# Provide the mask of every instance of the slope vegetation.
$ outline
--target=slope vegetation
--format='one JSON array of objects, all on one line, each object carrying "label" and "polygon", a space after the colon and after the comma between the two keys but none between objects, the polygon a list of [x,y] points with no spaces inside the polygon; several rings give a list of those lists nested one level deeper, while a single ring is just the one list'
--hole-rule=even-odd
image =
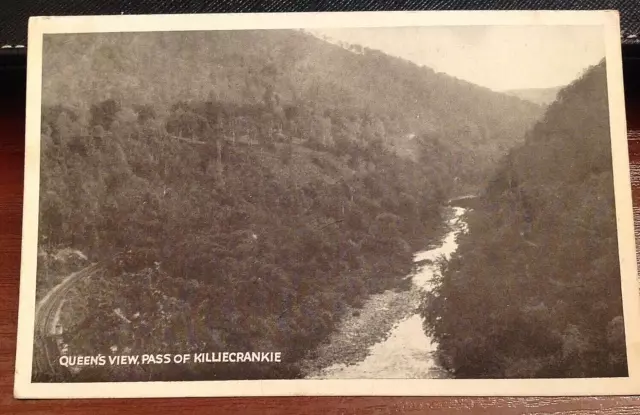
[{"label": "slope vegetation", "polygon": [[[149,353],[183,353],[225,350],[282,352],[283,364],[154,366],[135,368],[83,368],[71,381],[254,378],[299,376],[299,363],[307,352],[326,340],[348,307],[358,307],[369,295],[400,286],[412,266],[412,252],[427,245],[442,225],[441,209],[453,192],[476,186],[505,148],[517,143],[539,112],[537,107],[373,51],[358,54],[296,31],[58,35],[46,38],[40,208],[40,255],[38,286],[49,287],[60,278],[46,253],[68,248],[80,250],[94,263],[123,252],[125,258],[110,265],[105,277],[88,280],[65,305],[65,340],[74,354]],[[409,158],[398,153],[401,145],[412,147]]]},{"label": "slope vegetation", "polygon": [[216,31],[210,32],[61,35],[46,37],[45,42],[43,101],[47,106],[64,105],[87,111],[90,105],[108,99],[139,105],[152,104],[157,112],[165,113],[178,101],[212,101],[238,105],[262,104],[266,94],[280,105],[285,115],[315,128],[320,139],[326,141],[382,139],[403,154],[415,154],[420,136],[438,137],[456,148],[458,170],[454,173],[464,182],[475,186],[483,184],[495,163],[511,147],[522,140],[526,131],[541,115],[541,107],[516,97],[500,94],[375,50],[353,46],[349,49],[328,43],[301,31],[262,30],[258,31]]},{"label": "slope vegetation", "polygon": [[536,377],[573,377],[626,376],[626,363],[611,156],[605,65],[601,63],[561,91],[540,122],[532,129],[523,145],[511,151],[487,189],[481,206],[468,215],[469,234],[461,238],[458,253],[447,263],[442,263],[443,275],[435,295],[425,300],[426,329],[440,341],[439,356],[443,364],[459,377],[469,378]]}]

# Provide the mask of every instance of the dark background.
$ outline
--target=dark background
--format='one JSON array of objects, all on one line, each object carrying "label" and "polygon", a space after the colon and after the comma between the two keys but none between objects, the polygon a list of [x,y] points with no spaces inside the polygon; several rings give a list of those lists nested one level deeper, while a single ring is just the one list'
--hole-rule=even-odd
[{"label": "dark background", "polygon": [[[116,400],[30,401],[13,400],[13,384],[19,280],[24,156],[25,48],[6,48],[0,50],[0,413],[15,414],[31,413],[50,414],[172,413],[311,414],[343,414],[354,413],[373,414],[474,413],[478,414],[497,413],[503,414],[536,413],[607,414],[640,413],[640,398],[632,397],[534,398],[391,398],[380,397],[364,398],[251,398]],[[640,42],[633,36],[640,32],[640,3],[634,0],[588,1],[571,0],[563,1],[542,0],[498,1],[469,0],[465,1],[438,0],[392,1],[305,1],[283,0],[268,2],[246,0],[232,1],[138,1],[96,0],[73,1],[13,0],[13,4],[3,3],[0,9],[0,45],[26,45],[27,16],[34,15],[218,12],[360,10],[501,9],[617,9],[621,11],[627,121],[629,130],[640,130]],[[631,163],[640,165],[640,140],[629,141]],[[640,183],[634,183],[634,205],[640,203]]]},{"label": "dark background", "polygon": [[3,2],[0,12],[0,45],[26,45],[28,16],[111,14],[224,13],[239,12],[300,12],[333,11],[412,10],[491,10],[496,9],[517,10],[521,9],[538,10],[582,9],[619,10],[621,14],[622,37],[625,43],[640,42],[634,35],[640,34],[640,5],[638,0],[403,0],[276,0],[269,1],[251,0],[171,0],[164,1],[151,0],[9,0]]}]

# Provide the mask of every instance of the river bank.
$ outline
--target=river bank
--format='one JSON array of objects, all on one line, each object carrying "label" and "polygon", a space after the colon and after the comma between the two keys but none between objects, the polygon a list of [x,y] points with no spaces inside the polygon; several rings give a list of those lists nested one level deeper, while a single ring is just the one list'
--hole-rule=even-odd
[{"label": "river bank", "polygon": [[417,312],[424,292],[430,289],[431,281],[437,273],[437,260],[441,257],[448,258],[457,249],[456,236],[467,227],[462,220],[465,210],[461,208],[453,208],[447,222],[448,230],[438,245],[416,253],[414,256],[415,270],[405,278],[411,278],[412,284],[410,290],[400,291],[387,290],[383,293],[371,296],[359,310],[349,310],[327,343],[320,346],[302,365],[303,374],[307,378],[441,378],[448,377],[447,373],[438,367],[432,355],[437,346],[426,335],[423,328],[423,319]]},{"label": "river bank", "polygon": [[367,356],[371,346],[386,339],[395,325],[415,312],[419,297],[417,292],[412,289],[405,291],[398,291],[388,290],[382,293],[371,296],[360,309],[349,308],[337,329],[330,337],[328,342],[321,345],[302,365],[302,371],[306,378],[322,376],[322,370],[336,363],[353,364],[364,360]]}]

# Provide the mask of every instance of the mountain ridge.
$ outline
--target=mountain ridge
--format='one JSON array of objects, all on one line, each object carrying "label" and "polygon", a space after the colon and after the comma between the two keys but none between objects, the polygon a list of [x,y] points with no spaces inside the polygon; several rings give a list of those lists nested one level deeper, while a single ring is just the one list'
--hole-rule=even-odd
[{"label": "mountain ridge", "polygon": [[545,107],[554,102],[558,94],[565,86],[553,86],[555,87],[537,88],[526,88],[514,89],[502,91],[504,93]]}]

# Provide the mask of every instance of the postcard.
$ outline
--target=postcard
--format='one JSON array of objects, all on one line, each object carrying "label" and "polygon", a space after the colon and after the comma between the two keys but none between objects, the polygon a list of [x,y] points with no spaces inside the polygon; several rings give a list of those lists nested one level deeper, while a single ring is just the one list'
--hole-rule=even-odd
[{"label": "postcard", "polygon": [[402,12],[34,17],[29,26],[24,216],[15,394],[19,398],[266,396],[488,396],[640,394],[640,345],[637,272],[623,94],[619,16],[614,11],[515,12]]}]

